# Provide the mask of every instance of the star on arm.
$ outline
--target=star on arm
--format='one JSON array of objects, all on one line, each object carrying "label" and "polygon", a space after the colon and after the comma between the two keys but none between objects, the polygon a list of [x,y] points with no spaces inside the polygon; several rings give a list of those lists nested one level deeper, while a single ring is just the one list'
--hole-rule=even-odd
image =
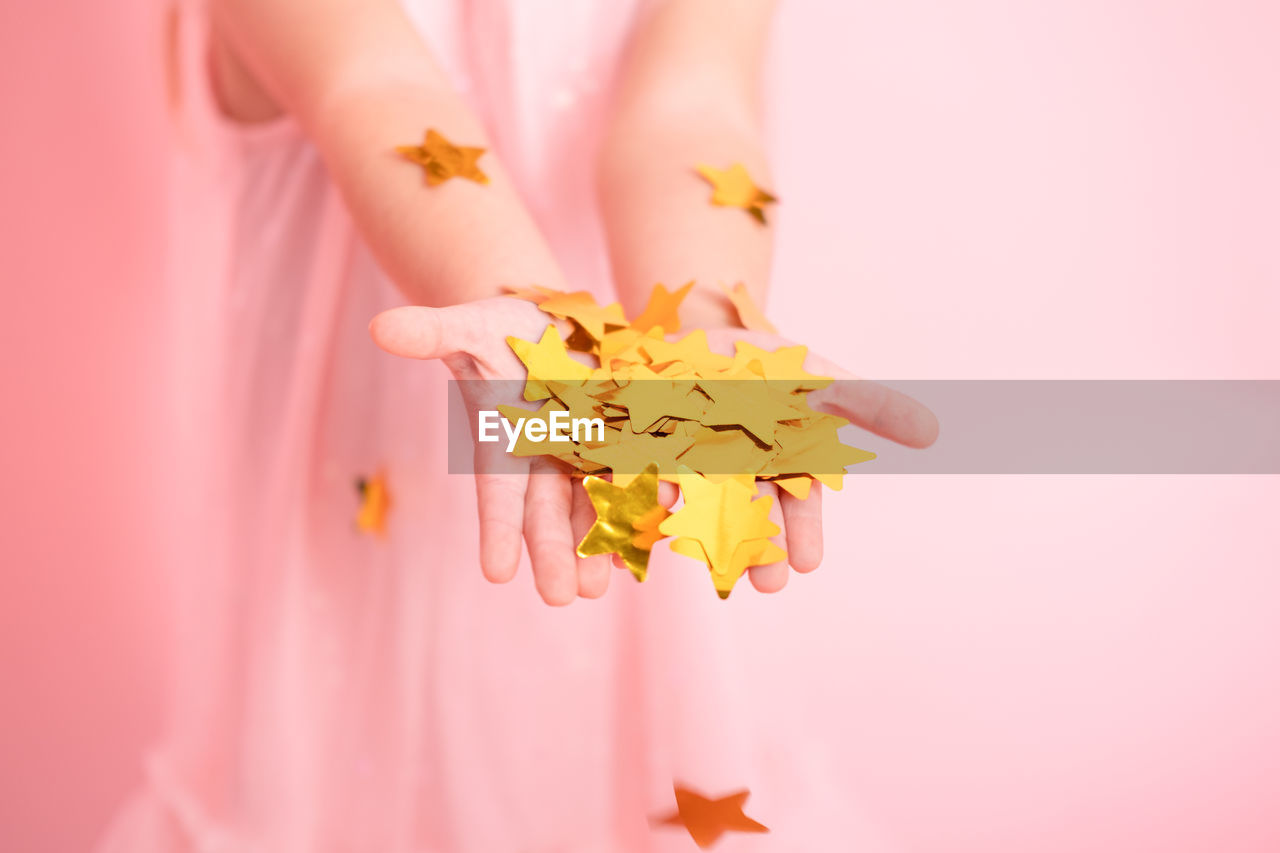
[{"label": "star on arm", "polygon": [[761,224],[766,224],[763,206],[777,201],[776,197],[756,185],[743,165],[738,162],[723,170],[701,164],[696,167],[697,173],[714,187],[710,203],[721,206],[738,207],[746,211]]},{"label": "star on arm", "polygon": [[441,134],[433,129],[428,129],[423,144],[418,146],[397,146],[396,151],[407,159],[423,167],[428,186],[436,186],[454,177],[462,177],[481,184],[489,184],[489,178],[476,164],[487,149],[477,147],[457,146],[450,142]]}]

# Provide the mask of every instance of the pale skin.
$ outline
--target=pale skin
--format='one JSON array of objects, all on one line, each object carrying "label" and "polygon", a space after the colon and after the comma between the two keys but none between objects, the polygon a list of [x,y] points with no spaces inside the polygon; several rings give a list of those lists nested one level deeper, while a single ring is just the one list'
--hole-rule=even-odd
[{"label": "pale skin", "polygon": [[[418,169],[394,154],[394,145],[416,143],[431,126],[458,144],[489,147],[483,127],[454,90],[395,0],[215,0],[214,75],[223,107],[233,117],[253,122],[292,112],[319,150],[367,243],[411,305],[373,317],[370,330],[377,345],[398,356],[442,360],[458,378],[516,378],[525,372],[505,342],[507,334],[535,341],[548,321],[531,303],[500,296],[504,287],[536,284],[573,291],[536,226],[492,149],[481,160],[489,185],[455,179],[428,190]],[[708,205],[709,187],[693,171],[694,165],[743,163],[761,186],[772,188],[762,142],[758,77],[773,9],[773,0],[670,0],[652,5],[637,25],[620,72],[617,102],[597,166],[615,288],[629,316],[642,310],[653,283],[699,282],[680,312],[685,329],[706,328],[713,347],[731,353],[733,341],[746,339],[769,350],[792,342],[736,327],[736,315],[714,284],[743,281],[762,305],[769,283],[774,233],[739,210]],[[526,546],[539,595],[552,606],[604,595],[614,569],[607,557],[577,558],[575,547],[595,518],[583,489],[563,472],[476,475],[483,574],[494,583],[511,581]],[[871,382],[814,393],[811,403],[905,446],[926,447],[937,437],[937,420],[918,402]],[[821,489],[802,502],[761,482],[760,493],[774,497],[774,516],[791,568],[805,573],[817,567],[822,558]],[[751,568],[750,581],[760,591],[775,592],[785,585],[790,569],[782,563]],[[849,378],[849,372],[812,354],[804,366],[812,373]],[[473,408],[514,401],[468,400]],[[501,450],[477,444],[477,456]]]}]

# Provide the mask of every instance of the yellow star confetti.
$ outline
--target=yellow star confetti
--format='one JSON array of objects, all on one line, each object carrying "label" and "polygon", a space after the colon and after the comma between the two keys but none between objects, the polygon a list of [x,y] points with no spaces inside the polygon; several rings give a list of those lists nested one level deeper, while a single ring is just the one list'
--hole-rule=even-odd
[{"label": "yellow star confetti", "polygon": [[761,310],[755,303],[745,285],[741,281],[731,288],[723,284],[720,285],[734,307],[743,326],[748,329],[776,334],[778,330],[765,316]]},{"label": "yellow star confetti", "polygon": [[591,375],[591,368],[569,357],[564,342],[552,323],[547,327],[537,345],[511,336],[506,340],[529,372],[525,390],[525,399],[532,401],[544,399],[551,396],[545,384],[546,380],[568,381],[580,379],[584,382]]},{"label": "yellow star confetti", "polygon": [[701,546],[716,589],[721,598],[727,598],[753,556],[764,561],[752,563],[757,565],[776,561],[762,558],[770,552],[752,544],[742,559],[736,558],[740,547],[759,540],[766,540],[780,532],[780,528],[768,519],[773,497],[765,496],[753,500],[754,486],[747,486],[735,478],[716,484],[683,465],[679,470],[679,484],[686,503],[658,527],[662,533],[696,541]]},{"label": "yellow star confetti", "polygon": [[397,146],[396,151],[408,160],[423,167],[428,186],[436,186],[454,177],[462,177],[481,184],[489,184],[489,178],[477,165],[478,159],[484,154],[486,149],[477,147],[456,146],[434,129],[429,129],[421,146]]},{"label": "yellow star confetti", "polygon": [[769,828],[744,814],[744,806],[750,794],[750,790],[741,790],[716,799],[711,798],[677,784],[673,787],[677,806],[674,812],[656,819],[655,824],[683,827],[701,850],[714,845],[726,832],[769,833]]},{"label": "yellow star confetti", "polygon": [[690,281],[675,291],[669,291],[661,284],[655,285],[644,312],[632,322],[631,328],[641,332],[647,332],[655,327],[660,327],[666,333],[674,334],[680,332],[680,323],[678,313],[678,307],[694,286],[694,282]]},{"label": "yellow star confetti", "polygon": [[550,315],[571,320],[589,337],[588,348],[591,342],[599,342],[604,336],[606,328],[623,328],[628,325],[620,305],[615,303],[605,307],[598,306],[590,292],[581,291],[567,294],[557,294],[541,302],[540,309]]},{"label": "yellow star confetti", "polygon": [[[527,370],[524,399],[542,402],[537,412],[509,405],[497,408],[513,425],[522,420],[549,434],[552,416],[599,421],[602,428],[565,441],[541,442],[527,431],[516,435],[509,450],[515,456],[549,456],[583,476],[599,522],[579,545],[579,554],[618,553],[639,581],[646,577],[652,544],[669,536],[671,550],[706,564],[718,595],[725,598],[748,568],[786,560],[786,552],[771,540],[780,530],[768,517],[773,497],[757,495],[756,480],[767,480],[797,499],[807,498],[815,480],[838,490],[846,466],[873,458],[873,454],[840,443],[837,431],[846,421],[811,409],[805,397],[832,380],[805,371],[806,349],[797,345],[770,350],[739,341],[732,357],[711,350],[703,330],[668,340],[663,329],[679,329],[678,305],[692,285],[671,292],[659,285],[641,318],[629,324],[619,305],[600,306],[588,292],[566,293],[540,287],[517,290],[512,295],[539,304],[543,312],[573,324],[568,340],[550,323],[537,342],[508,337],[508,342]],[[654,510],[658,480],[678,483],[685,502],[674,514]],[[590,363],[571,357],[570,352],[581,353]]]},{"label": "yellow star confetti", "polygon": [[598,518],[576,549],[581,557],[604,554],[618,554],[639,582],[646,580],[648,563],[653,544],[662,537],[657,527],[670,514],[658,501],[658,466],[651,464],[625,487],[615,485],[602,478],[587,476],[584,485]]},{"label": "yellow star confetti", "polygon": [[361,478],[356,481],[356,489],[362,500],[355,519],[356,528],[361,532],[385,538],[386,530],[386,518],[391,505],[390,497],[386,484],[386,478],[381,472],[370,478]]},{"label": "yellow star confetti", "polygon": [[763,206],[778,201],[773,195],[756,185],[742,164],[733,164],[727,169],[722,170],[703,164],[696,166],[696,172],[713,186],[711,203],[715,205],[737,207],[745,210],[761,224],[766,224]]}]

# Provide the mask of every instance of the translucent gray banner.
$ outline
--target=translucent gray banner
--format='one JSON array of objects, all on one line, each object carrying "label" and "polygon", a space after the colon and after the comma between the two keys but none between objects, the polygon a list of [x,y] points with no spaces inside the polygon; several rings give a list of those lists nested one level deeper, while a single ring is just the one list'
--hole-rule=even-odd
[{"label": "translucent gray banner", "polygon": [[[904,447],[852,424],[838,430],[841,443],[874,453],[876,457],[847,467],[853,475],[1255,475],[1280,474],[1280,380],[918,380],[879,383],[923,403],[937,415],[941,430],[935,445],[923,450]],[[696,435],[703,445],[734,438],[732,452],[697,456],[701,473],[731,474],[763,464],[765,475],[828,474],[840,470],[839,456],[805,456],[818,470],[791,471],[784,452],[806,438],[805,425],[821,423],[800,413],[772,433],[755,418],[749,429],[722,422],[708,428],[674,403],[670,410],[685,417],[636,426],[620,405],[598,409],[613,430],[607,443],[643,442],[678,465],[689,451],[664,444],[657,434],[669,430],[667,438]],[[477,382],[450,382],[449,471],[454,474],[522,471],[529,461],[507,453],[509,433],[489,419],[489,433],[500,438],[477,446],[478,416],[462,397],[492,409],[503,403],[536,410],[546,402],[521,402],[524,381]],[[816,391],[785,389],[817,411],[848,415],[846,403],[871,417],[876,397],[866,380],[845,380]],[[605,467],[604,460],[617,462],[608,469],[632,476],[645,463],[586,449],[587,466]],[[736,395],[734,384],[757,386],[743,391],[759,398],[759,383],[722,380],[694,393],[724,401]],[[580,446],[569,441],[546,446],[556,452],[572,451]],[[654,430],[654,434],[638,437],[620,430]],[[665,383],[654,395],[670,393]]]}]

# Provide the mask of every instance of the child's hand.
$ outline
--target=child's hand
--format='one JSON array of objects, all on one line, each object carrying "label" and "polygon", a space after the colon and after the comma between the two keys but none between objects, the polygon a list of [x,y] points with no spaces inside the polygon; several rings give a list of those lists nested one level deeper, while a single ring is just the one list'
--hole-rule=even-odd
[{"label": "child's hand", "polygon": [[[607,556],[577,558],[576,547],[596,519],[587,495],[551,459],[509,457],[500,443],[475,443],[475,466],[481,542],[481,567],[486,578],[499,584],[511,580],[517,570],[522,540],[527,543],[536,589],[549,605],[566,605],[579,596],[594,598],[605,593],[613,569]],[[499,297],[442,308],[401,307],[378,314],[369,327],[378,346],[397,356],[442,360],[458,380],[506,380],[491,384],[478,381],[462,381],[461,388],[473,424],[480,410],[495,410],[498,404],[527,406],[516,390],[527,372],[506,341],[508,335],[536,342],[551,320],[529,301]]]},{"label": "child's hand", "polygon": [[[553,461],[543,458],[523,459],[506,456],[500,443],[477,443],[475,464],[481,535],[481,565],[488,580],[507,583],[516,573],[523,539],[529,550],[537,590],[548,604],[565,605],[578,596],[597,598],[607,590],[612,562],[606,557],[578,558],[575,548],[594,521],[594,512],[585,494]],[[495,409],[498,404],[524,406],[516,390],[527,373],[506,342],[508,335],[536,341],[550,320],[530,302],[504,297],[443,308],[405,307],[378,314],[369,327],[376,343],[388,352],[405,357],[442,360],[458,380],[505,380],[491,385],[475,381],[464,382],[461,387],[473,423],[478,411]],[[811,407],[850,419],[853,424],[909,447],[926,447],[935,440],[939,426],[932,412],[911,398],[869,381],[837,383],[808,395]],[[815,483],[807,500],[799,500],[768,482],[759,482],[760,493],[775,497],[773,519],[783,530],[776,539],[788,552],[788,562],[801,573],[816,569],[822,557],[821,487]],[[734,328],[712,328],[707,339],[712,349],[732,355],[735,341],[744,340],[769,350],[794,344],[780,336]],[[751,583],[762,592],[776,592],[786,584],[787,565],[780,563],[750,568]],[[854,375],[811,353],[804,364],[807,372],[851,380]],[[664,489],[664,503],[672,503],[674,489]],[[496,470],[511,471],[514,464],[516,473],[484,473]]]},{"label": "child's hand", "polygon": [[[936,440],[939,426],[934,412],[912,398],[871,381],[860,380],[856,382],[840,381],[808,394],[807,401],[812,408],[846,418],[854,425],[906,446],[916,448],[928,447]],[[808,499],[801,500],[765,481],[757,483],[761,494],[775,497],[770,518],[783,529],[774,540],[787,551],[788,563],[800,573],[815,570],[822,559],[823,539],[820,483],[813,483]],[[770,351],[796,344],[778,335],[735,328],[714,328],[707,331],[709,348],[727,355],[734,354],[734,341],[744,341]],[[784,587],[788,578],[787,563],[780,562],[748,569],[751,583],[761,592],[776,592]],[[830,361],[809,352],[804,365],[807,372],[840,380],[853,380],[857,377]]]}]

